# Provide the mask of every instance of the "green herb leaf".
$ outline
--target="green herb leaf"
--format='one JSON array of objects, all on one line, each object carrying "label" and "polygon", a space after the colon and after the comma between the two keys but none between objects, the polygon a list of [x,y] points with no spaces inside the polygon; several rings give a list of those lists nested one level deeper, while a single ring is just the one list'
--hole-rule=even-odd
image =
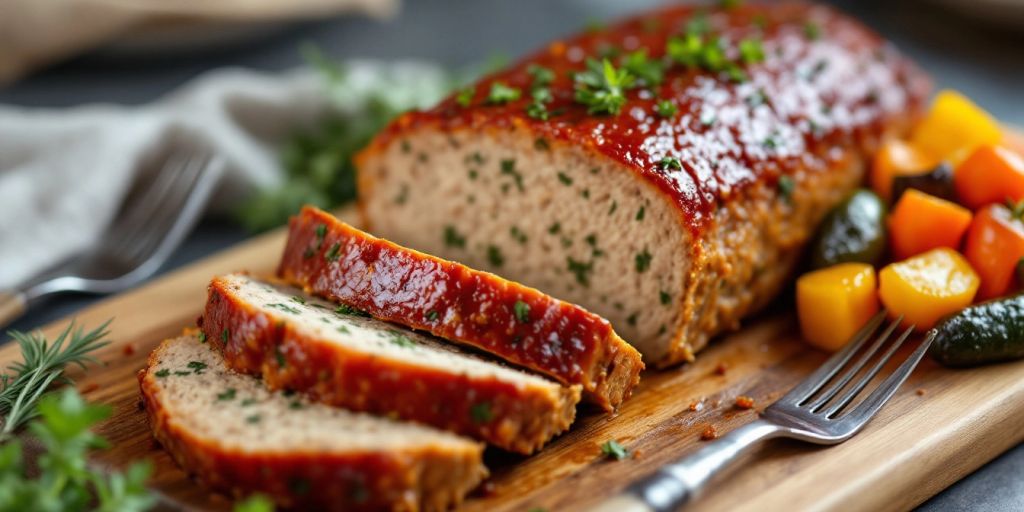
[{"label": "green herb leaf", "polygon": [[792,195],[796,185],[794,180],[789,176],[785,175],[779,177],[777,184],[779,192],[781,197],[789,203],[792,199]]},{"label": "green herb leaf", "polygon": [[444,229],[444,242],[447,247],[465,248],[466,242],[465,237],[458,233],[455,227],[451,225],[447,225]]},{"label": "green herb leaf", "polygon": [[621,63],[623,68],[638,79],[644,86],[651,87],[659,85],[664,81],[664,67],[660,60],[648,58],[647,49],[642,49],[631,53],[626,56]]},{"label": "green herb leaf", "polygon": [[370,314],[346,304],[341,304],[335,309],[335,313],[343,315],[368,318],[372,316]]},{"label": "green herb leaf", "polygon": [[249,495],[245,500],[236,503],[231,511],[236,512],[274,512],[274,505],[272,501],[266,497],[260,494]]},{"label": "green herb leaf", "polygon": [[810,40],[818,40],[821,35],[821,30],[819,25],[809,20],[804,26],[803,30],[806,37]]},{"label": "green herb leaf", "polygon": [[571,257],[567,257],[567,269],[574,275],[576,282],[585,287],[589,287],[590,275],[593,270],[593,262],[584,262],[575,260]]},{"label": "green herb leaf", "polygon": [[493,418],[493,413],[489,402],[479,402],[479,403],[472,405],[470,409],[470,415],[473,422],[479,424],[484,424],[490,422]]},{"label": "green herb leaf", "polygon": [[678,111],[678,107],[674,103],[669,100],[661,100],[656,103],[655,108],[655,112],[661,117],[666,118],[670,118],[675,116]]},{"label": "green herb leaf", "polygon": [[476,91],[474,86],[470,85],[460,90],[456,95],[455,99],[456,103],[465,108],[470,106],[473,99]]},{"label": "green herb leaf", "polygon": [[672,169],[681,170],[682,168],[681,162],[678,158],[665,156],[658,162],[658,167],[662,169]]},{"label": "green herb leaf", "polygon": [[646,248],[641,252],[635,255],[635,263],[637,273],[642,273],[649,269],[653,257]]},{"label": "green herb leaf", "polygon": [[432,309],[426,312],[425,316],[426,320],[427,320],[432,322],[438,320],[439,316],[439,313],[435,310]]},{"label": "green herb leaf", "polygon": [[765,56],[761,42],[759,39],[748,38],[740,41],[738,46],[743,62],[747,64],[754,64],[762,62],[765,60]]},{"label": "green herb leaf", "polygon": [[217,401],[225,401],[232,400],[236,397],[237,391],[235,388],[227,388],[224,392],[217,394]]},{"label": "green herb leaf", "polygon": [[616,69],[607,58],[600,62],[588,58],[586,70],[575,75],[576,86],[575,101],[587,106],[588,114],[606,114],[617,115],[626,101],[625,92],[633,83],[636,78],[626,69]]},{"label": "green herb leaf", "polygon": [[521,92],[518,88],[510,87],[500,81],[492,82],[487,99],[488,104],[498,105],[517,100],[521,97]]},{"label": "green herb leaf", "polygon": [[340,257],[340,242],[335,242],[328,250],[324,256],[325,260],[329,262],[333,262],[337,261]]},{"label": "green herb leaf", "polygon": [[609,440],[601,445],[601,451],[604,456],[617,460],[621,460],[629,457],[629,451],[616,440]]},{"label": "green herb leaf", "polygon": [[550,69],[536,64],[532,64],[527,67],[527,73],[533,78],[532,87],[537,88],[545,87],[553,83],[556,74]]},{"label": "green herb leaf", "polygon": [[494,245],[489,245],[487,248],[487,257],[488,261],[491,265],[495,267],[499,267],[503,266],[505,260],[500,248]]},{"label": "green herb leaf", "polygon": [[517,320],[521,323],[530,323],[530,306],[525,302],[521,300],[517,300],[514,304],[514,313]]}]

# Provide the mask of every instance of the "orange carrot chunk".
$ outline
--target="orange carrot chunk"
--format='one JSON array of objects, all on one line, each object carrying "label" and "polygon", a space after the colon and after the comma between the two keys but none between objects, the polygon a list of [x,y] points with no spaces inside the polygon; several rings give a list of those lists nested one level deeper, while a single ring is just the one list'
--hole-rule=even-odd
[{"label": "orange carrot chunk", "polygon": [[872,189],[887,202],[891,202],[893,181],[896,176],[903,176],[925,174],[938,165],[939,160],[926,151],[908,142],[900,140],[890,140],[876,153],[873,162],[870,179]]},{"label": "orange carrot chunk", "polygon": [[986,300],[1007,294],[1015,284],[1015,272],[1018,264],[1024,256],[1024,222],[1021,221],[1019,207],[1012,211],[1005,206],[993,204],[977,212],[967,234],[964,254],[981,279],[978,295],[978,300]]},{"label": "orange carrot chunk", "polygon": [[1024,198],[1024,162],[1018,154],[1004,147],[997,145],[982,145],[972,153],[956,170],[954,177],[954,184],[959,202],[970,208],[976,209],[992,203],[1002,203],[1008,199],[1018,201]]},{"label": "orange carrot chunk", "polygon": [[963,235],[971,223],[972,215],[970,211],[954,203],[930,195],[911,188],[901,196],[888,220],[891,248],[896,259],[904,259],[939,247],[958,248]]}]

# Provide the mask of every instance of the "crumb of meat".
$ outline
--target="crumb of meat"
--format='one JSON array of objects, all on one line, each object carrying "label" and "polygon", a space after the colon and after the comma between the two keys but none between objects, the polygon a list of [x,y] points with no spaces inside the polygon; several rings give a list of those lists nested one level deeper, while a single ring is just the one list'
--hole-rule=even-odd
[{"label": "crumb of meat", "polygon": [[926,390],[922,388],[920,388],[916,390],[917,397],[918,396],[923,396],[926,394]]},{"label": "crumb of meat", "polygon": [[716,439],[720,436],[717,430],[714,426],[709,424],[701,433],[701,440],[708,441]]},{"label": "crumb of meat", "polygon": [[716,375],[723,376],[725,375],[728,369],[728,366],[724,363],[720,363],[716,366],[715,371],[714,371]]},{"label": "crumb of meat", "polygon": [[712,406],[712,407],[716,408],[720,407],[721,403],[721,399],[717,399],[711,404]]},{"label": "crumb of meat", "polygon": [[135,354],[136,348],[134,344],[133,343],[129,343],[125,345],[124,346],[122,350],[124,356],[129,357]]},{"label": "crumb of meat", "polygon": [[735,405],[737,408],[747,410],[754,408],[754,399],[748,396],[742,395],[736,398]]},{"label": "crumb of meat", "polygon": [[693,412],[697,412],[701,411],[704,407],[704,403],[705,399],[701,399],[692,401],[689,405],[688,409]]}]

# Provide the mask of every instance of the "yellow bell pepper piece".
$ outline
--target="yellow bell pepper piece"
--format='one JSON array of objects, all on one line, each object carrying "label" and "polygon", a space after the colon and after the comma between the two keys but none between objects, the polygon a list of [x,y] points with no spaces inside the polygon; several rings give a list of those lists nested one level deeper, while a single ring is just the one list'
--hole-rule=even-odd
[{"label": "yellow bell pepper piece", "polygon": [[882,302],[893,316],[903,315],[905,323],[923,331],[931,328],[944,316],[958,311],[971,304],[981,280],[965,258],[955,250],[948,248],[937,248],[902,261],[891,264],[882,269],[879,275],[880,286],[879,293]]},{"label": "yellow bell pepper piece", "polygon": [[937,95],[926,118],[913,130],[911,143],[923,149],[937,159],[947,159],[962,160],[980,144],[998,144],[1003,138],[1000,127],[994,118],[963,95],[951,90],[944,90]]},{"label": "yellow bell pepper piece", "polygon": [[800,323],[804,338],[814,346],[829,351],[836,351],[846,344],[859,329],[878,311],[875,270],[871,265],[860,263],[844,263],[805,274],[797,280],[797,306]]}]

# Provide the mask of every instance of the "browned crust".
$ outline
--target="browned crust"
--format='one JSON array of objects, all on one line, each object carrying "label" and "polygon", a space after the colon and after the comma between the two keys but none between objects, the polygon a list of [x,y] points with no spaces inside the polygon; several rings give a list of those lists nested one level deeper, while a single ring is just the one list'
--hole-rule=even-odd
[{"label": "browned crust", "polygon": [[[229,367],[241,372],[261,376],[268,388],[301,391],[316,401],[353,410],[418,422],[477,438],[504,449],[525,454],[532,453],[572,424],[580,397],[580,386],[537,386],[463,374],[410,363],[370,352],[356,351],[310,335],[284,315],[267,314],[238,296],[227,281],[218,277],[211,281],[202,327],[212,345],[223,354]],[[226,345],[222,335],[229,332]]]},{"label": "browned crust", "polygon": [[[581,384],[589,400],[611,411],[630,395],[644,366],[639,353],[617,335],[606,320],[578,306],[555,299],[536,290],[466,266],[408,249],[360,231],[315,208],[307,207],[290,222],[289,236],[278,272],[280,277],[313,293],[364,310],[375,317],[429,332],[437,336],[483,349],[512,363],[544,373],[566,384]],[[516,314],[516,303],[526,304],[530,320],[522,321]],[[326,226],[322,238],[317,233],[317,226]]]},{"label": "browned crust", "polygon": [[216,439],[188,430],[173,415],[164,404],[160,387],[149,370],[160,361],[161,345],[150,355],[147,366],[138,373],[142,399],[154,436],[180,466],[206,486],[236,497],[259,493],[269,496],[280,506],[289,508],[339,511],[388,510],[398,511],[445,510],[460,503],[466,494],[487,475],[482,463],[482,449],[478,446],[461,451],[438,447],[426,447],[415,450],[385,450],[374,452],[327,453],[313,451],[282,454],[235,450],[218,443]]}]

